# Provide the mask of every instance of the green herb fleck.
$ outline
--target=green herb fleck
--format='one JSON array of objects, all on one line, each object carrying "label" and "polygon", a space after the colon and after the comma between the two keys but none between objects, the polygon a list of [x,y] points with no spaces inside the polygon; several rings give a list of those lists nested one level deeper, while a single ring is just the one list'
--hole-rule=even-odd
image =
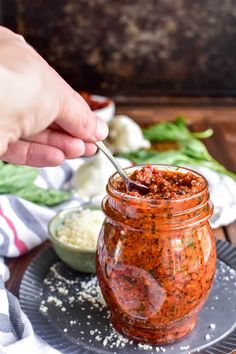
[{"label": "green herb fleck", "polygon": [[192,239],[188,239],[187,242],[187,246],[190,247],[195,247],[195,243],[194,242]]}]

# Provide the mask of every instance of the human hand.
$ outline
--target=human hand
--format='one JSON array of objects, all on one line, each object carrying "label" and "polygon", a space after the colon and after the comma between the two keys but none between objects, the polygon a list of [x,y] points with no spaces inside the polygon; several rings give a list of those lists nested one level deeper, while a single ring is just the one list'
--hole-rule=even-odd
[{"label": "human hand", "polygon": [[107,125],[91,111],[87,104],[80,95],[76,92],[57,74],[31,46],[26,43],[22,37],[5,28],[0,26],[0,143],[0,159],[12,163],[36,166],[53,166],[62,163],[65,158],[75,158],[83,155],[88,156],[96,153],[96,147],[93,142],[104,139],[108,133]]}]

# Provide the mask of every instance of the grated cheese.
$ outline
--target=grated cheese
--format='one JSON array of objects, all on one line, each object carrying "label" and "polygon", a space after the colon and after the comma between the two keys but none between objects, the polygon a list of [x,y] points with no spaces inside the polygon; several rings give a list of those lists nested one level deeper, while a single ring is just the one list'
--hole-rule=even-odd
[{"label": "grated cheese", "polygon": [[75,212],[69,215],[65,218],[64,222],[57,230],[57,236],[60,241],[65,244],[81,249],[96,250],[96,245],[100,230],[104,220],[104,213],[100,210],[95,210],[85,209],[80,212]]}]

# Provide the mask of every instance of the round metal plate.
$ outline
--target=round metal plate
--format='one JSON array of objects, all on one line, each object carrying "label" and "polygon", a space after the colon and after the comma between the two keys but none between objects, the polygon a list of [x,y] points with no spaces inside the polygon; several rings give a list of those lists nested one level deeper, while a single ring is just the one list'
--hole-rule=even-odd
[{"label": "round metal plate", "polygon": [[[228,269],[227,265],[236,270],[236,248],[226,242],[217,240],[217,249],[218,259],[216,279],[208,300],[200,314],[198,324],[192,333],[181,341],[173,344],[147,350],[134,344],[127,343],[123,348],[115,348],[109,340],[105,347],[102,341],[95,340],[94,329],[99,328],[102,338],[108,336],[112,330],[109,321],[107,308],[91,308],[91,303],[78,301],[71,303],[68,298],[78,298],[78,293],[81,288],[81,282],[89,282],[93,276],[87,276],[73,271],[68,268],[60,261],[51,248],[39,255],[29,266],[22,280],[20,290],[20,300],[22,308],[31,320],[35,332],[51,345],[63,353],[74,354],[89,354],[96,353],[105,354],[109,353],[130,354],[139,354],[163,352],[167,354],[199,353],[228,354],[236,348],[236,277],[233,270]],[[57,291],[63,283],[63,279],[67,279],[66,287],[69,294]],[[38,311],[42,302],[47,305],[47,312],[43,315]],[[55,295],[57,299],[62,301],[63,306],[56,306]],[[55,277],[55,270],[62,278]],[[215,324],[215,329],[210,328],[210,324]],[[54,270],[49,270],[52,265]]]}]

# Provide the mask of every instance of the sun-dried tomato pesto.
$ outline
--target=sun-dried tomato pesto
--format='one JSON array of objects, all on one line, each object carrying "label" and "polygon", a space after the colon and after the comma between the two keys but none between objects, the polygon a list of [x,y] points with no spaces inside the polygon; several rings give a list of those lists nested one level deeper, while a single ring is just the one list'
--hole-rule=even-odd
[{"label": "sun-dried tomato pesto", "polygon": [[[177,170],[166,170],[160,169],[151,165],[147,165],[138,170],[134,171],[129,177],[134,181],[149,187],[150,192],[142,197],[147,198],[175,199],[190,196],[195,194],[201,191],[204,187],[205,183],[203,179],[189,171],[184,173]],[[125,188],[124,183],[121,179],[117,179],[115,183],[115,187],[121,192],[125,192]],[[129,192],[128,194],[135,196],[140,196],[139,192]]]},{"label": "sun-dried tomato pesto", "polygon": [[101,100],[96,100],[92,95],[87,92],[80,92],[80,94],[89,106],[92,111],[102,109],[108,106],[111,101],[108,99],[104,98],[104,100],[100,101]]},{"label": "sun-dried tomato pesto", "polygon": [[152,188],[150,195],[143,196],[125,193],[125,189],[117,175],[110,178],[107,189],[108,195],[103,202],[103,208],[106,218],[98,241],[97,258],[97,273],[103,295],[111,311],[111,319],[116,329],[131,338],[145,343],[165,343],[177,340],[189,333],[195,326],[198,314],[208,295],[214,278],[216,258],[215,243],[208,219],[212,213],[212,205],[210,201],[206,180],[200,175],[188,169],[181,169],[168,166],[148,166],[140,167],[136,166],[127,170],[128,175],[135,180]]}]

